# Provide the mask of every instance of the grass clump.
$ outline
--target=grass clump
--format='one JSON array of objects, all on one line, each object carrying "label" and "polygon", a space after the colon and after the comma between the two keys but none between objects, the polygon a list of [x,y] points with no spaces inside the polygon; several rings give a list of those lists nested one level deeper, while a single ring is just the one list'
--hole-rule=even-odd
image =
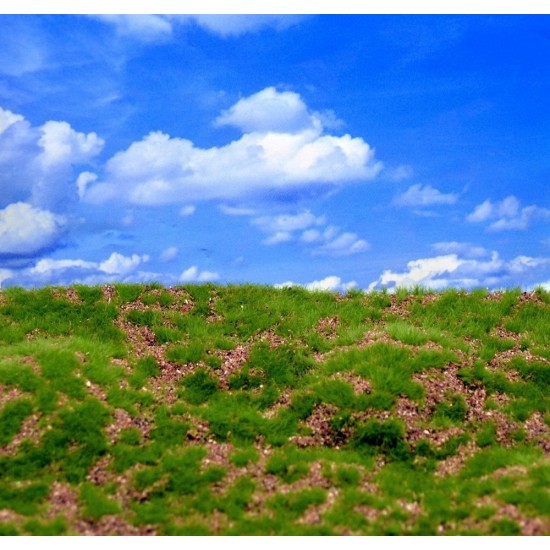
[{"label": "grass clump", "polygon": [[20,399],[15,401],[9,402],[0,410],[0,446],[7,445],[20,430],[24,420],[33,413],[33,406],[31,401],[27,399]]},{"label": "grass clump", "polygon": [[183,381],[184,389],[180,392],[180,396],[193,405],[199,405],[206,402],[218,392],[218,384],[217,380],[210,376],[206,369],[199,369],[193,374],[186,377]]},{"label": "grass clump", "polygon": [[361,451],[369,453],[374,453],[379,452],[386,455],[391,458],[405,460],[409,457],[410,451],[404,439],[404,429],[403,424],[396,420],[390,420],[383,422],[374,419],[357,426],[352,442],[353,447]]},{"label": "grass clump", "polygon": [[111,515],[120,512],[120,507],[118,503],[109,498],[100,488],[90,483],[85,483],[81,486],[80,493],[80,499],[82,503],[84,517],[93,521],[96,521],[106,515]]}]

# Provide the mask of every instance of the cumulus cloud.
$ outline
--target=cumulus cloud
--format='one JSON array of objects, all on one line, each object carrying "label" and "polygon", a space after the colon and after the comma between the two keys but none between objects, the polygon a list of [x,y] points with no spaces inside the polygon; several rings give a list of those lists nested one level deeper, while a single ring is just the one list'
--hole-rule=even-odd
[{"label": "cumulus cloud", "polygon": [[215,272],[205,271],[200,271],[197,266],[191,266],[191,267],[183,271],[179,278],[180,282],[209,282],[217,280],[220,278],[219,274]]},{"label": "cumulus cloud", "polygon": [[287,91],[279,92],[273,87],[269,87],[249,97],[240,100],[228,110],[222,112],[215,122],[217,126],[229,125],[234,126],[245,132],[267,132],[292,133],[321,124],[318,120],[310,114],[299,94]]},{"label": "cumulus cloud", "polygon": [[38,142],[42,149],[41,160],[46,166],[65,164],[83,164],[87,162],[97,155],[102,149],[104,145],[104,141],[97,134],[93,132],[86,134],[76,131],[66,122],[52,121],[48,121],[40,128],[41,134]]},{"label": "cumulus cloud", "polygon": [[93,180],[92,173],[85,173],[75,184],[72,178],[73,167],[89,163],[102,149],[105,142],[93,132],[85,134],[75,130],[65,121],[49,121],[39,127],[34,127],[22,116],[0,108],[0,187],[2,191],[0,198],[0,207],[13,202],[30,202],[35,206],[54,211],[66,210],[71,203],[77,200],[79,193],[84,194],[87,185]]},{"label": "cumulus cloud", "polygon": [[[288,99],[289,92],[278,92],[269,88],[234,105],[243,105],[248,101],[252,101],[261,115],[247,114],[244,108],[222,114],[222,120],[231,120],[243,127],[254,128],[226,146],[207,149],[198,148],[189,140],[171,137],[161,132],[153,132],[123,151],[116,154],[107,162],[104,181],[88,186],[84,199],[97,203],[113,200],[123,200],[140,205],[159,205],[185,201],[218,200],[230,202],[250,198],[271,197],[275,194],[322,191],[343,185],[347,182],[373,179],[383,166],[375,160],[372,148],[362,138],[354,138],[349,135],[337,136],[324,133],[322,125],[313,113],[308,113],[310,125],[298,129],[291,112],[293,108],[297,118],[302,117],[305,106],[297,94]],[[268,121],[275,129],[267,129]]]},{"label": "cumulus cloud", "polygon": [[49,211],[34,207],[27,203],[17,202],[9,205],[4,209],[0,211],[0,255],[23,256],[31,256],[54,245],[63,232],[67,221],[65,217],[56,215]]},{"label": "cumulus cloud", "polygon": [[477,259],[461,257],[457,254],[450,254],[408,261],[406,271],[396,272],[389,270],[385,270],[380,277],[369,285],[369,289],[382,288],[412,287],[418,285],[433,289],[439,289],[450,286],[471,288],[479,286],[493,288],[506,285],[512,281],[516,284],[523,284],[524,277],[535,273],[540,269],[547,268],[550,264],[550,258],[540,257],[532,257],[521,255],[508,261],[502,259],[496,251],[486,251],[485,257]]},{"label": "cumulus cloud", "polygon": [[195,25],[223,38],[239,36],[251,32],[255,32],[265,28],[272,28],[276,30],[283,30],[300,22],[304,16],[292,15],[270,15],[266,14],[244,15],[236,14],[218,15],[214,14],[194,15],[139,15],[95,15],[89,16],[115,27],[117,33],[122,36],[126,36],[148,42],[170,38],[174,31],[174,27],[180,25]]},{"label": "cumulus cloud", "polygon": [[494,202],[487,200],[476,206],[472,212],[466,217],[466,221],[473,223],[493,222],[488,225],[488,231],[517,230],[525,230],[533,220],[550,220],[550,209],[540,207],[533,205],[522,208],[520,202],[515,196],[511,195],[500,201]]},{"label": "cumulus cloud", "polygon": [[100,271],[108,274],[119,275],[125,275],[135,270],[136,267],[142,263],[149,261],[150,257],[147,255],[141,255],[133,254],[132,256],[128,257],[114,251],[109,258],[102,262],[100,262],[98,267]]},{"label": "cumulus cloud", "polygon": [[420,184],[416,184],[411,186],[404,192],[396,196],[393,202],[395,205],[405,207],[412,206],[416,207],[421,206],[429,206],[445,204],[448,205],[455,204],[460,196],[455,193],[442,193],[437,189],[429,185],[423,186]]},{"label": "cumulus cloud", "polygon": [[274,285],[276,288],[280,288],[296,286],[301,286],[311,291],[340,291],[347,292],[347,291],[357,287],[357,283],[355,281],[345,282],[342,281],[341,277],[332,275],[320,280],[315,280],[309,283],[301,284],[290,281]]}]

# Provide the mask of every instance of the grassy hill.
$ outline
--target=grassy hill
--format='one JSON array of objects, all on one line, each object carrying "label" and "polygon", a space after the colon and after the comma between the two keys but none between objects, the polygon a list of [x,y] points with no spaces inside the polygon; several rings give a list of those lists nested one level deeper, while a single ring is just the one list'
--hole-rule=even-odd
[{"label": "grassy hill", "polygon": [[339,294],[250,286],[163,286],[118,284],[99,287],[47,288],[30,291],[12,287],[0,293],[0,534],[190,534],[365,534],[441,534],[550,535],[550,294],[543,291],[472,292]]}]

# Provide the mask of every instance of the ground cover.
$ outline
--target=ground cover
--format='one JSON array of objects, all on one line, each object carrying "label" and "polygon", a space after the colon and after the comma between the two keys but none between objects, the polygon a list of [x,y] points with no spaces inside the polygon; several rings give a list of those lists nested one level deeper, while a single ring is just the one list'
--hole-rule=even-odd
[{"label": "ground cover", "polygon": [[254,286],[187,285],[168,289],[157,285],[114,285],[26,290],[12,287],[0,292],[0,534],[190,535],[195,534],[272,535],[550,535],[550,293],[543,291],[411,291],[340,294]]}]

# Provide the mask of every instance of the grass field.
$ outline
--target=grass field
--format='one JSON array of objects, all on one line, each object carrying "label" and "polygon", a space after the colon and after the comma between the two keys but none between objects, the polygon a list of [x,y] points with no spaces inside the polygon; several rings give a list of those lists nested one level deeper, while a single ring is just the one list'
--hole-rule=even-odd
[{"label": "grass field", "polygon": [[55,535],[72,534],[169,535],[550,535],[550,294],[540,289],[531,293],[448,290],[438,294],[418,290],[393,294],[352,292],[342,295],[291,288],[198,285],[170,288],[154,285],[117,284],[100,287],[45,288],[29,291],[13,287],[0,292],[0,535]]}]

